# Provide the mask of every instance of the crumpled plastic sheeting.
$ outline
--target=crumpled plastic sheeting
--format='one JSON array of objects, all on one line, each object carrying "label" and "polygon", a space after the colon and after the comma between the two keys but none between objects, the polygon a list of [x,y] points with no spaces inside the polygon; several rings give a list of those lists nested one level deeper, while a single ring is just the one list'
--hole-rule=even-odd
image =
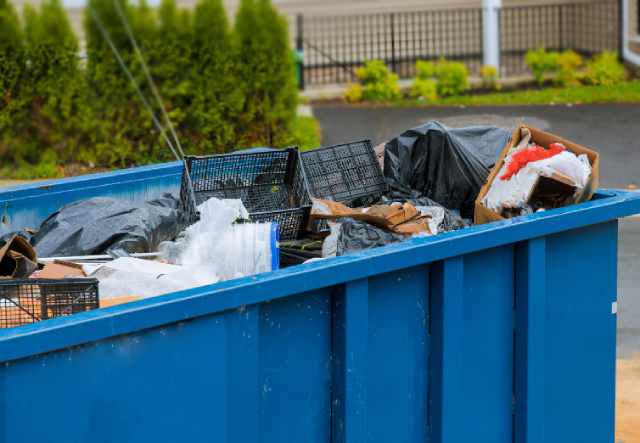
[{"label": "crumpled plastic sheeting", "polygon": [[135,296],[139,296],[143,299],[184,290],[216,283],[220,280],[211,269],[203,266],[197,266],[185,267],[160,263],[153,261],[127,257],[117,259],[109,263],[97,265],[88,264],[83,266],[83,270],[87,275],[97,278],[100,282],[99,293],[100,299],[104,299]]},{"label": "crumpled plastic sheeting", "polygon": [[337,240],[336,255],[339,256],[371,249],[404,241],[410,240],[413,235],[405,234],[398,234],[377,228],[365,222],[348,217],[337,220],[340,224],[339,234]]},{"label": "crumpled plastic sheeting", "polygon": [[460,211],[462,218],[473,219],[475,201],[490,172],[510,138],[511,134],[506,130],[495,127],[483,126],[453,129],[434,121],[430,121],[425,125],[406,131],[389,142],[385,149],[384,174],[396,201],[426,197],[438,203],[447,209]]},{"label": "crumpled plastic sheeting", "polygon": [[148,202],[135,202],[126,200],[102,197],[91,198],[66,205],[47,218],[34,235],[32,243],[39,257],[60,257],[108,254],[116,256],[125,256],[131,253],[155,252],[160,242],[173,238],[187,227],[181,204],[173,194],[166,193],[158,199]]},{"label": "crumpled plastic sheeting", "polygon": [[484,206],[498,212],[503,205],[513,207],[523,207],[540,173],[550,176],[555,171],[562,172],[576,180],[580,185],[579,192],[584,188],[591,174],[591,169],[588,158],[585,154],[578,156],[568,151],[564,151],[550,158],[531,162],[524,167],[514,176],[506,180],[499,180],[498,177],[505,173],[511,157],[506,157],[503,165],[482,202]]}]

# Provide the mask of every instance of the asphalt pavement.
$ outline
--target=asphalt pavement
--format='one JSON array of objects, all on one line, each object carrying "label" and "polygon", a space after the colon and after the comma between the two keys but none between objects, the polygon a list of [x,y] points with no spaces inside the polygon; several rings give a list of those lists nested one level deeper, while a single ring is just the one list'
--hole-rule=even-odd
[{"label": "asphalt pavement", "polygon": [[[640,186],[640,104],[591,104],[587,105],[485,106],[461,107],[372,107],[314,106],[313,111],[320,124],[324,146],[362,139],[370,139],[375,145],[388,140],[408,129],[418,126],[434,119],[451,127],[458,127],[478,125],[494,125],[513,131],[520,121],[600,153],[600,188],[621,189],[629,190],[629,186]],[[619,221],[618,289],[618,357],[627,357],[640,350],[640,218],[629,217]]]}]

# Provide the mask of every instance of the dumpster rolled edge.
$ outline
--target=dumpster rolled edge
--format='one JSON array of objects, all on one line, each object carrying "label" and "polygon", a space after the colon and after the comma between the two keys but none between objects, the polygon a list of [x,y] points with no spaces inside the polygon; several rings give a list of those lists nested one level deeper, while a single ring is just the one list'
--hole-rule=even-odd
[{"label": "dumpster rolled edge", "polygon": [[632,192],[598,191],[593,201],[572,207],[511,219],[427,238],[423,238],[309,264],[303,267],[294,267],[131,303],[55,319],[0,331],[0,362],[4,362],[149,328],[275,299],[393,271],[516,242],[640,213],[640,195]]}]

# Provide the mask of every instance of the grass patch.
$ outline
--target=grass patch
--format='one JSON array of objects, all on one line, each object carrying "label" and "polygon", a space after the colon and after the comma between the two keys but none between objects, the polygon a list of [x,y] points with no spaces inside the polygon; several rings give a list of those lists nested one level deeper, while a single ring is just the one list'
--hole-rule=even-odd
[{"label": "grass patch", "polygon": [[616,85],[581,86],[577,87],[553,88],[538,90],[498,93],[483,95],[466,95],[454,97],[447,97],[429,101],[425,100],[410,99],[394,102],[396,106],[418,106],[493,105],[542,104],[566,104],[624,102],[640,102],[640,81],[635,81],[620,83]]},{"label": "grass patch", "polygon": [[319,124],[314,117],[304,116],[299,116],[292,125],[292,141],[289,145],[294,145],[299,147],[301,151],[313,149],[320,147],[321,141],[321,137],[319,128]]}]

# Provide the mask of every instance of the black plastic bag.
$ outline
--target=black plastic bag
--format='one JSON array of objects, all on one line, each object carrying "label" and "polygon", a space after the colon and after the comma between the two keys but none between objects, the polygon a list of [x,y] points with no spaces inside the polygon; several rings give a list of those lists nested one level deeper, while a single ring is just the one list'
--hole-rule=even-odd
[{"label": "black plastic bag", "polygon": [[453,129],[434,121],[430,121],[425,125],[406,131],[389,142],[385,148],[384,173],[396,201],[426,197],[451,210],[459,210],[462,218],[473,219],[474,203],[492,168],[501,154],[511,135],[508,131],[497,127],[483,126]]},{"label": "black plastic bag", "polygon": [[398,234],[380,229],[369,224],[349,217],[338,219],[337,221],[341,226],[339,235],[337,241],[337,256],[367,250],[400,242],[410,240],[413,236],[409,234]]},{"label": "black plastic bag", "polygon": [[15,236],[19,236],[23,238],[29,242],[30,243],[32,243],[32,239],[34,235],[32,232],[28,231],[17,231],[19,232],[14,232],[8,233],[0,237],[0,248],[1,248],[5,245]]},{"label": "black plastic bag", "polygon": [[125,256],[131,253],[155,252],[160,242],[172,239],[188,226],[180,203],[176,197],[170,193],[165,193],[161,198],[148,202],[139,202],[101,197],[91,198],[66,205],[50,216],[35,233],[32,243],[39,257],[61,257],[108,254],[115,256]]}]

